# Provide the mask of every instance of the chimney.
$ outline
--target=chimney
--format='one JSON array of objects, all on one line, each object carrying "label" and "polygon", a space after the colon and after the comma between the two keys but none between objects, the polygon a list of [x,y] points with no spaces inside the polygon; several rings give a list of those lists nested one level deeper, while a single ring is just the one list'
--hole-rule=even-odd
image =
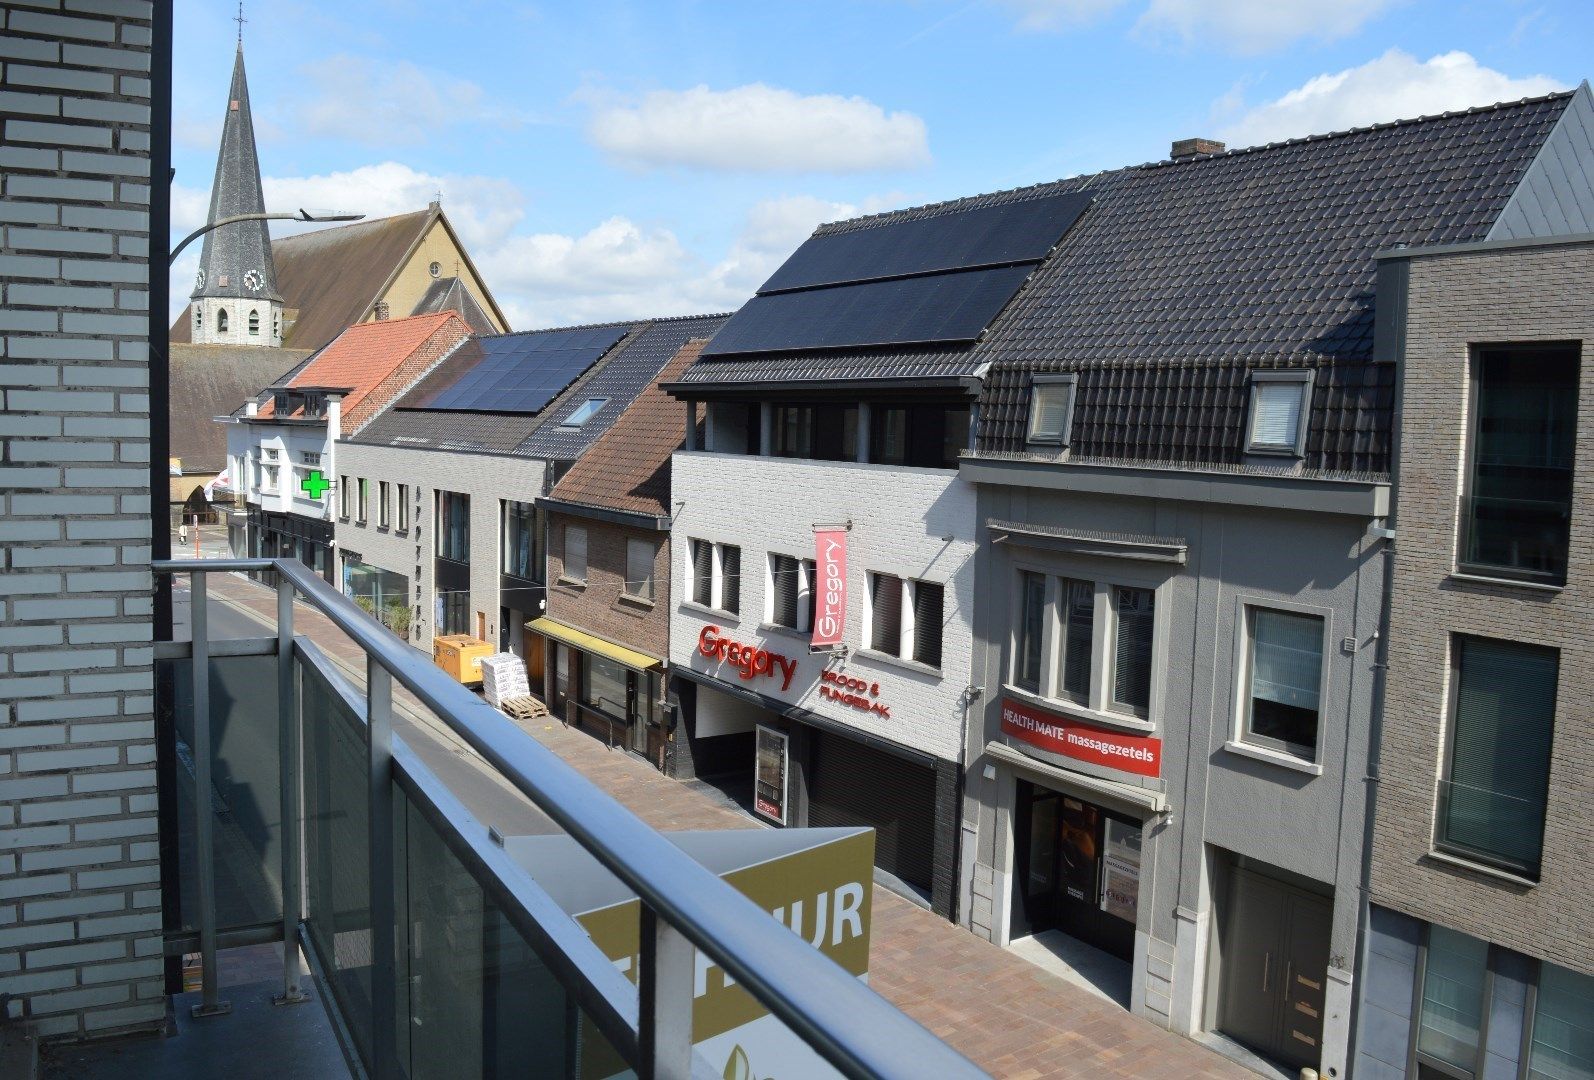
[{"label": "chimney", "polygon": [[245,415],[249,417],[253,417],[257,415],[258,411],[258,401],[251,400],[246,403],[246,410]]},{"label": "chimney", "polygon": [[1205,138],[1190,138],[1173,141],[1170,154],[1173,160],[1183,160],[1200,156],[1217,154],[1225,152],[1226,146],[1223,142]]}]

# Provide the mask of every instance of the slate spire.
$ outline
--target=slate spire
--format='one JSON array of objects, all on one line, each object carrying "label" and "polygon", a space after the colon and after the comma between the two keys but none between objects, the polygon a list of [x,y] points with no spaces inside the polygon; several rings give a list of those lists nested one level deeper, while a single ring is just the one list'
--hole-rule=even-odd
[{"label": "slate spire", "polygon": [[[209,300],[240,301],[227,304],[230,316],[227,337],[235,340],[248,333],[244,324],[250,311],[257,310],[268,327],[273,317],[280,316],[282,299],[277,290],[268,229],[264,220],[225,225],[204,237],[196,285],[191,297],[200,308],[214,309],[216,305],[198,303]],[[239,41],[215,175],[208,221],[236,215],[261,212],[265,210],[248,93],[242,45]],[[255,338],[259,344],[278,344],[267,331]],[[207,317],[213,334],[215,320]]]}]

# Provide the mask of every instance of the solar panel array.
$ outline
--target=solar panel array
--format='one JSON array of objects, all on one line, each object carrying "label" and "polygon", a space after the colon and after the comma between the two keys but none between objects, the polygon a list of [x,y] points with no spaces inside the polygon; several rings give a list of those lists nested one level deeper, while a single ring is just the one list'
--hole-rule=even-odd
[{"label": "solar panel array", "polygon": [[534,414],[541,410],[629,332],[630,326],[621,325],[519,334],[475,337],[464,344],[397,404],[397,408],[453,411]]},{"label": "solar panel array", "polygon": [[976,340],[1013,297],[1040,260],[1044,258],[1091,204],[1091,195],[1069,192],[812,236],[793,254],[707,345],[703,357],[810,350],[970,342]]},{"label": "solar panel array", "polygon": [[1035,199],[892,223],[810,238],[759,288],[759,294],[944,271],[1039,261],[1088,207],[1091,196],[1077,192],[1068,192]]}]

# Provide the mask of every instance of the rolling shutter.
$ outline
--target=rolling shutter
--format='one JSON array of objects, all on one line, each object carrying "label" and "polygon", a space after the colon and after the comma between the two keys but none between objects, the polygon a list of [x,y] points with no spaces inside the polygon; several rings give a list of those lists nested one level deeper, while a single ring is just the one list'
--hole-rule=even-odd
[{"label": "rolling shutter", "polygon": [[935,793],[934,771],[868,745],[825,732],[815,731],[810,769],[808,821],[809,827],[862,826],[876,829],[876,865],[909,884],[928,892],[932,883]]},{"label": "rolling shutter", "polygon": [[944,586],[938,583],[919,581],[914,584],[913,594],[914,616],[914,660],[932,667],[941,667],[942,626],[944,602]]},{"label": "rolling shutter", "polygon": [[704,606],[712,606],[712,545],[707,541],[695,539],[691,541],[693,574],[692,597],[694,602]]}]

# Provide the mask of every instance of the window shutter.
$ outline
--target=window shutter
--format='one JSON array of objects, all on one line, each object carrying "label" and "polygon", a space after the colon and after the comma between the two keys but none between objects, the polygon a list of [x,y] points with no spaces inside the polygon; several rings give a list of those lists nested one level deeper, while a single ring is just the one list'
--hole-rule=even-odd
[{"label": "window shutter", "polygon": [[799,597],[797,629],[806,632],[812,630],[813,614],[813,598],[814,584],[817,579],[817,566],[814,560],[802,560],[802,574],[798,579]]},{"label": "window shutter", "polygon": [[798,573],[796,559],[782,555],[771,555],[771,566],[773,593],[773,622],[778,625],[795,628],[797,624]]},{"label": "window shutter", "polygon": [[739,546],[723,545],[720,550],[721,578],[721,589],[720,608],[731,613],[739,613],[739,596],[741,572]]},{"label": "window shutter", "polygon": [[938,583],[920,581],[915,583],[913,593],[914,617],[914,660],[939,669],[941,663],[942,622],[944,603],[944,586]]},{"label": "window shutter", "polygon": [[706,606],[712,606],[712,545],[705,540],[691,540],[693,573],[692,598],[694,602]]},{"label": "window shutter", "polygon": [[1253,613],[1253,663],[1251,692],[1253,697],[1300,709],[1318,711],[1322,655],[1323,620],[1319,617],[1258,608]]},{"label": "window shutter", "polygon": [[901,578],[885,574],[873,574],[871,578],[871,634],[870,647],[876,651],[895,656],[900,656],[902,584]]},{"label": "window shutter", "polygon": [[1117,591],[1117,626],[1114,675],[1114,702],[1141,714],[1149,711],[1154,613],[1154,595],[1151,590],[1119,587]]},{"label": "window shutter", "polygon": [[1250,442],[1254,446],[1294,450],[1297,444],[1303,390],[1300,382],[1261,382],[1254,385],[1254,413]]}]

